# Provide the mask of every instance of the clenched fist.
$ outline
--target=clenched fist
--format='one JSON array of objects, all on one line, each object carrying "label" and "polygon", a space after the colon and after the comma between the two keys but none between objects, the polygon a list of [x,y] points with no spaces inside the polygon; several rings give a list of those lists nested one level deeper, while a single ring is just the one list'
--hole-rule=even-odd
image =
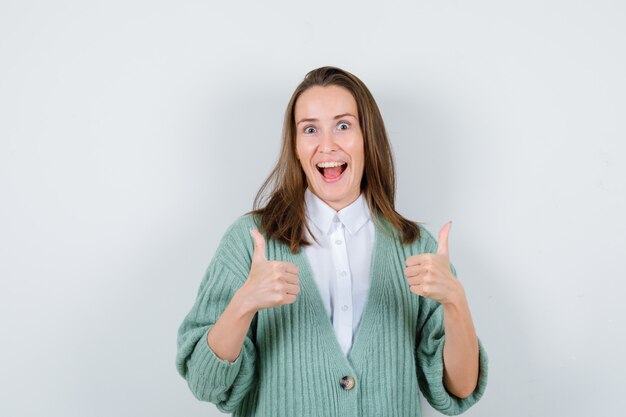
[{"label": "clenched fist", "polygon": [[464,290],[459,280],[455,278],[451,271],[448,250],[448,236],[451,225],[451,222],[447,222],[442,228],[439,234],[437,253],[426,253],[414,255],[407,258],[405,272],[411,292],[434,300],[444,304],[457,302],[465,297]]},{"label": "clenched fist", "polygon": [[238,292],[243,301],[255,311],[268,308],[296,302],[296,296],[300,291],[298,272],[299,268],[292,263],[280,261],[268,261],[265,255],[265,238],[255,229],[251,231],[254,242],[254,250],[250,272],[246,281]]}]

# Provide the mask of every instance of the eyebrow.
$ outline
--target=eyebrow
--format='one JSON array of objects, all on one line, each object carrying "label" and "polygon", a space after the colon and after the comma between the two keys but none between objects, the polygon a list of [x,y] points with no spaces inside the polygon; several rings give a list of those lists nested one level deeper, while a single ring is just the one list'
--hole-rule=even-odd
[{"label": "eyebrow", "polygon": [[[312,118],[304,118],[297,122],[296,126],[304,122],[311,122],[318,121],[318,119]],[[346,116],[350,116],[356,119],[358,118],[350,113],[345,113],[343,114],[337,115],[332,119],[338,119]]]}]

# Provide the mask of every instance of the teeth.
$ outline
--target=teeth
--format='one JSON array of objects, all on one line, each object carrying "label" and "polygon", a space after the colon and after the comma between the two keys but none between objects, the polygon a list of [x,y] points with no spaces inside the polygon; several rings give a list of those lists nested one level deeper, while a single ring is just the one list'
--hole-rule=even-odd
[{"label": "teeth", "polygon": [[317,166],[321,168],[327,168],[340,166],[345,164],[345,162],[322,162],[317,164]]}]

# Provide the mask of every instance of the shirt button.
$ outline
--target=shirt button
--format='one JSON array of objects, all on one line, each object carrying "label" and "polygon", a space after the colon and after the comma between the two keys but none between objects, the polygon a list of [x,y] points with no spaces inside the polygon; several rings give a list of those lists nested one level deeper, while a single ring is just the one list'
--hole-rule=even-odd
[{"label": "shirt button", "polygon": [[343,270],[345,271],[341,271],[340,275],[345,277],[346,275],[347,277],[347,271]]},{"label": "shirt button", "polygon": [[353,389],[355,385],[355,381],[353,377],[351,376],[345,376],[341,379],[340,383],[341,387],[345,390],[349,390]]},{"label": "shirt button", "polygon": [[342,241],[341,240],[337,240],[336,239],[335,244],[340,245],[342,244]]},{"label": "shirt button", "polygon": [[342,311],[347,311],[349,307],[347,305],[343,305],[342,307]]}]

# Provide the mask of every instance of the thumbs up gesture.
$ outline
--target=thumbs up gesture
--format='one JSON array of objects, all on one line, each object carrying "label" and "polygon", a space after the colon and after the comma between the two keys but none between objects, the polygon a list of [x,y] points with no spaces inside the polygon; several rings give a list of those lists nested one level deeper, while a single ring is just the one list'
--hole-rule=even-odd
[{"label": "thumbs up gesture", "polygon": [[455,278],[451,271],[448,250],[448,237],[451,226],[451,222],[447,222],[442,228],[439,234],[437,253],[424,253],[410,256],[406,260],[405,276],[407,277],[411,292],[424,297],[430,298],[443,304],[454,303],[465,297],[464,290],[459,280]]},{"label": "thumbs up gesture", "polygon": [[296,296],[300,291],[298,272],[299,268],[292,263],[280,261],[268,261],[265,255],[265,240],[262,234],[255,229],[250,231],[254,242],[254,251],[252,259],[252,263],[249,275],[245,283],[238,291],[245,301],[254,311],[277,306],[294,303],[296,300]]}]

